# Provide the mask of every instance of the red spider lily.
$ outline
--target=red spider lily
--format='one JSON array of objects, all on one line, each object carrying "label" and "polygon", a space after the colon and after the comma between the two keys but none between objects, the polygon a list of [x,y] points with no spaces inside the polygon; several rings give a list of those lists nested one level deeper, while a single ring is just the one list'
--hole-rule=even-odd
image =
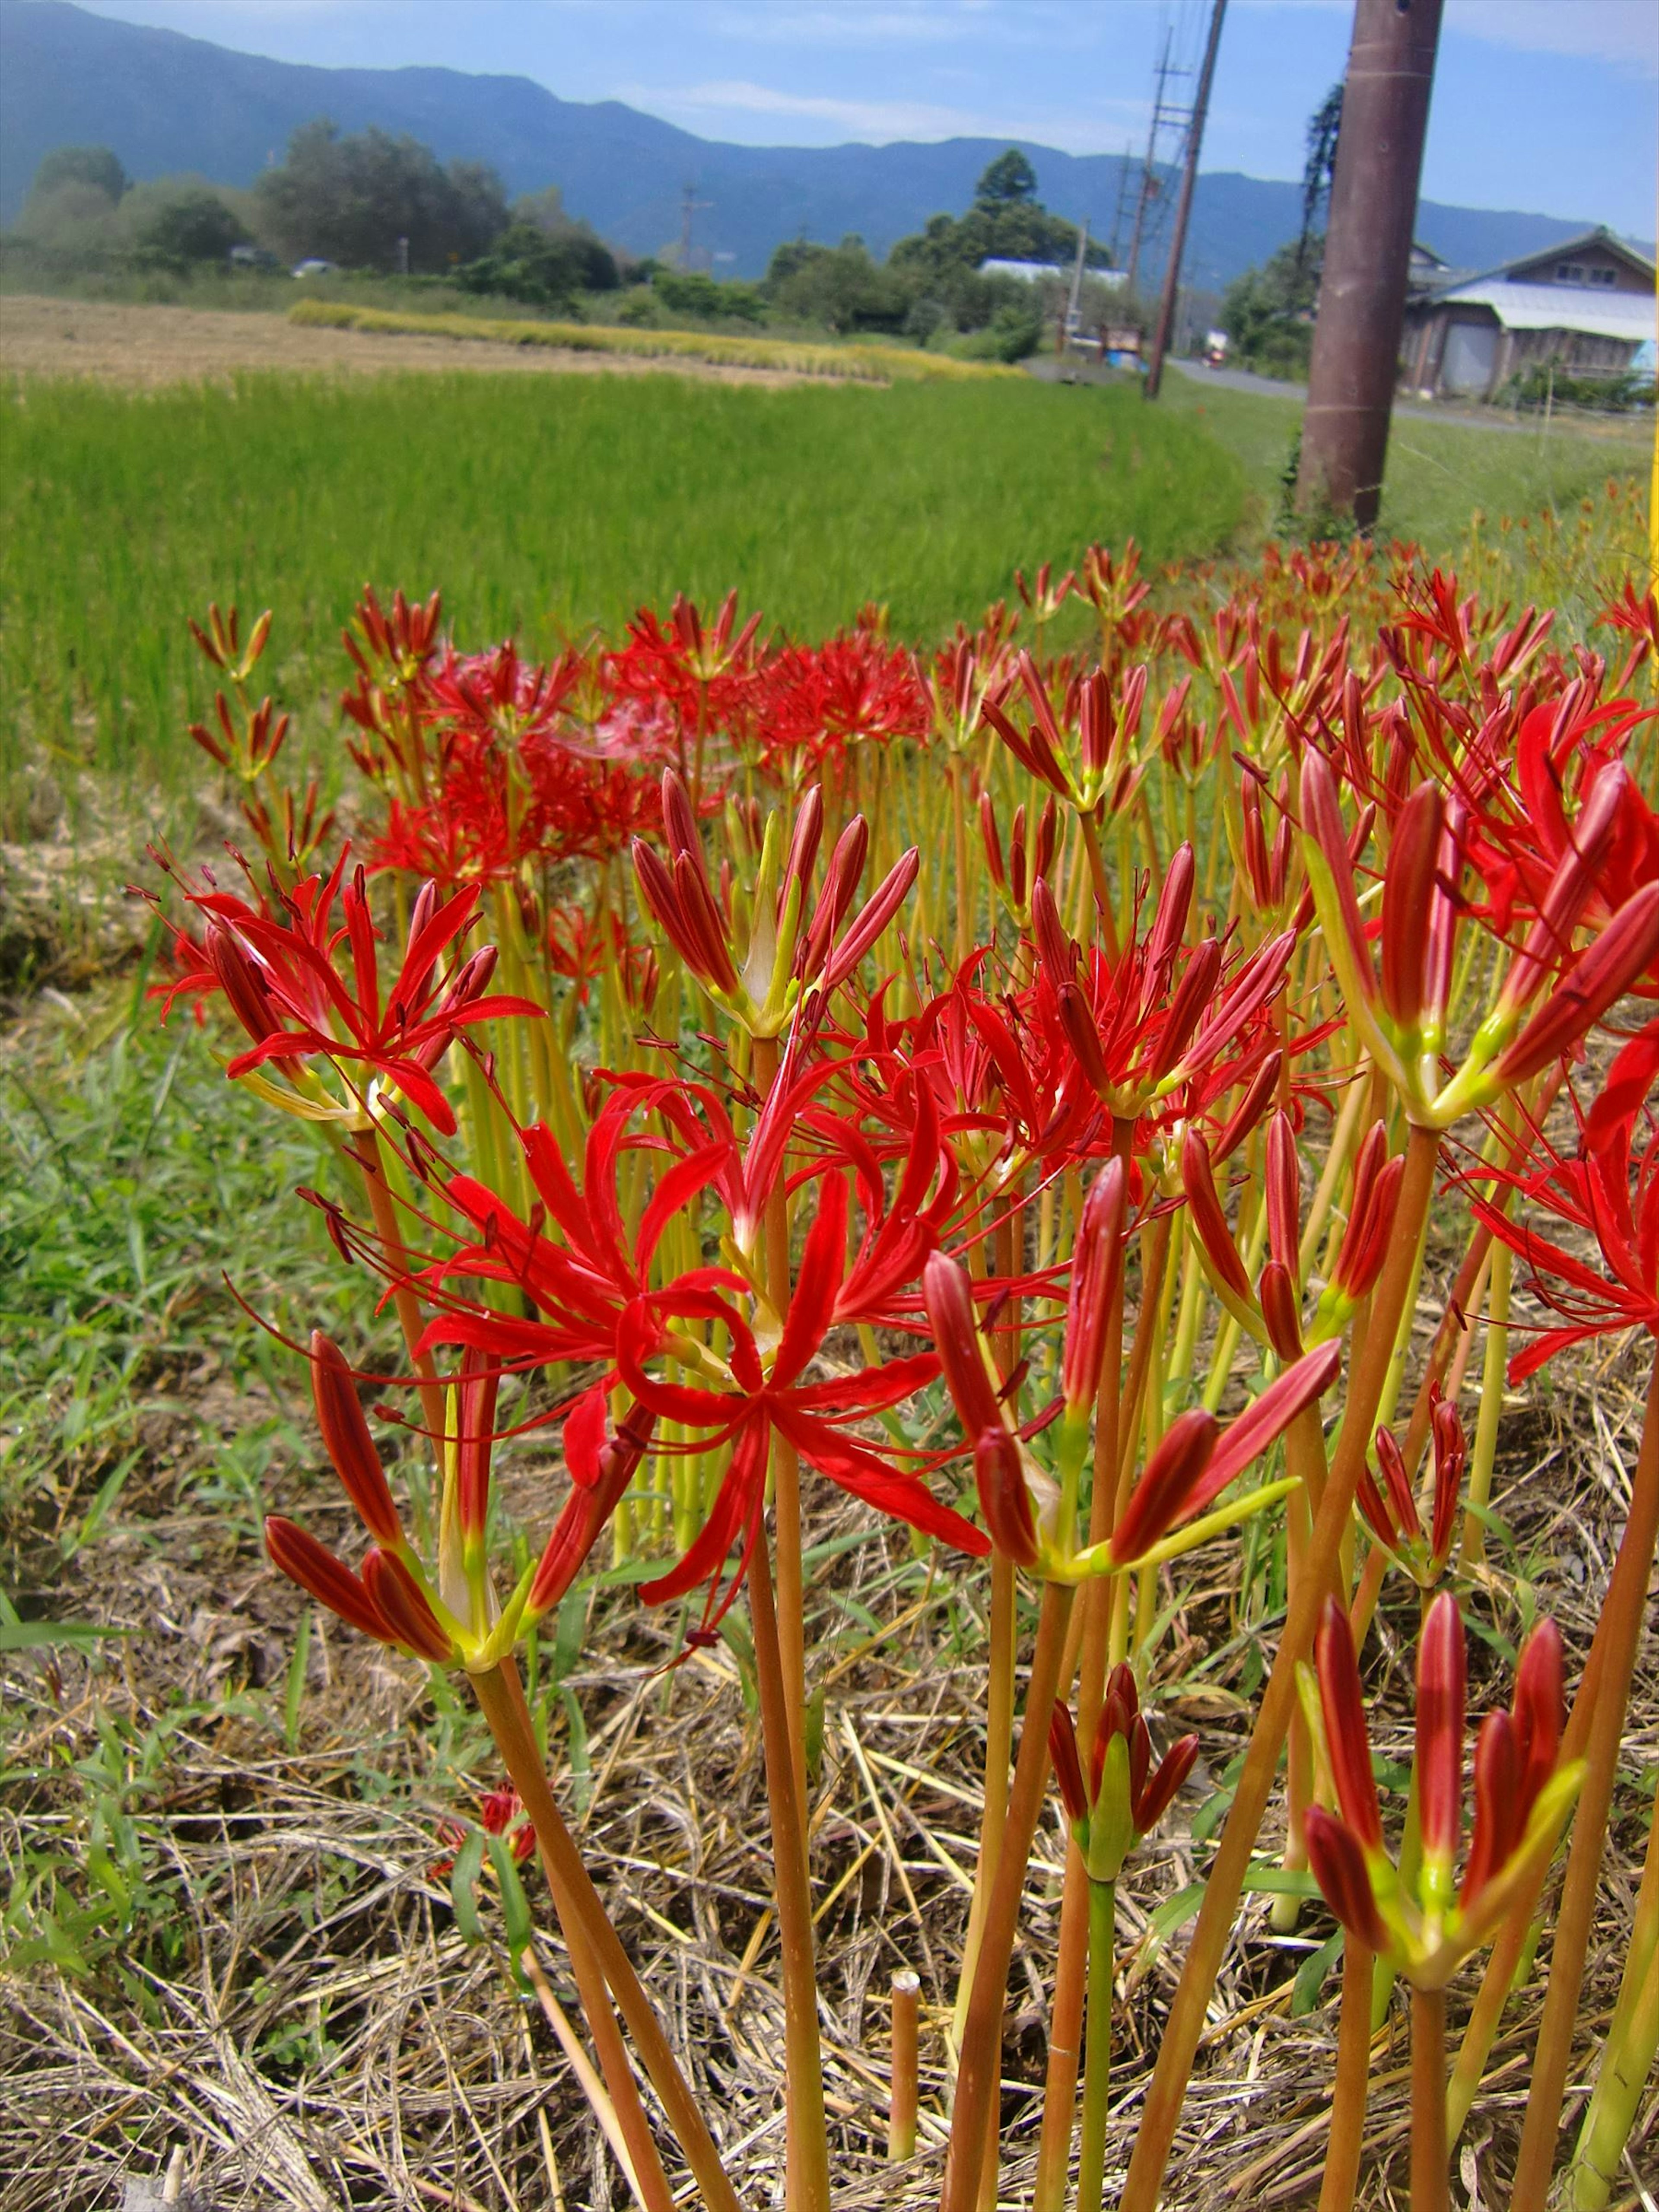
[{"label": "red spider lily", "polygon": [[[511,1787],[483,1794],[478,1802],[478,1826],[486,1834],[503,1837],[515,1862],[522,1865],[534,1854],[537,1846],[534,1830],[517,1791]],[[469,1831],[465,1823],[446,1817],[436,1823],[437,1839],[452,1848],[451,1853],[433,1862],[428,1872],[434,1881],[446,1879],[454,1869],[453,1849],[465,1843]]]},{"label": "red spider lily", "polygon": [[[471,1230],[449,1256],[428,1267],[422,1280],[439,1294],[458,1276],[512,1285],[535,1309],[532,1316],[507,1314],[453,1297],[428,1326],[420,1350],[443,1345],[470,1346],[514,1367],[557,1362],[613,1364],[617,1330],[625,1310],[645,1291],[657,1246],[672,1218],[712,1183],[732,1175],[737,1149],[728,1124],[712,1096],[678,1084],[641,1080],[618,1085],[595,1116],[586,1141],[580,1184],[573,1178],[552,1129],[538,1121],[520,1133],[523,1158],[539,1205],[526,1221],[490,1187],[469,1175],[429,1176],[428,1186]],[[650,1201],[630,1237],[617,1189],[623,1153],[643,1148],[665,1158]],[[665,1113],[675,1119],[682,1148],[634,1130],[634,1122],[653,1113]],[[697,1289],[726,1286],[732,1278],[716,1269],[696,1281]],[[781,1142],[768,1156],[775,1176]],[[696,1119],[695,1103],[710,1116],[706,1125]]]},{"label": "red spider lily", "polygon": [[862,628],[842,633],[816,647],[788,646],[763,670],[748,703],[760,741],[763,762],[769,768],[805,762],[815,768],[837,763],[848,745],[866,743],[886,744],[901,737],[922,741],[929,729],[929,703],[912,654]]},{"label": "red spider lily", "polygon": [[1196,1759],[1200,1741],[1194,1733],[1180,1737],[1154,1769],[1150,1732],[1140,1708],[1133,1668],[1121,1662],[1109,1674],[1094,1736],[1086,1781],[1071,1713],[1063,1701],[1055,1701],[1050,1722],[1049,1744],[1057,1784],[1075,1837],[1095,1881],[1115,1881],[1129,1850],[1157,1826],[1174,1800]]},{"label": "red spider lily", "polygon": [[[730,1444],[732,1458],[702,1531],[673,1571],[641,1587],[648,1603],[676,1598],[708,1580],[702,1629],[713,1629],[741,1586],[761,1521],[769,1441],[778,1434],[808,1463],[852,1495],[961,1550],[982,1557],[989,1547],[974,1525],[933,1498],[918,1476],[896,1470],[850,1432],[869,1417],[897,1405],[937,1376],[939,1363],[933,1353],[918,1354],[812,1384],[800,1380],[830,1328],[847,1276],[848,1188],[843,1175],[831,1171],[817,1185],[817,1211],[807,1235],[796,1285],[769,1361],[749,1322],[720,1291],[678,1282],[636,1299],[623,1316],[617,1340],[617,1373],[645,1411],[700,1432],[699,1450]],[[658,1379],[646,1364],[665,1350],[721,1378],[714,1389]],[[730,1346],[720,1363],[672,1328],[680,1318],[717,1322],[726,1330]],[[728,1576],[725,1565],[734,1540],[740,1544],[739,1559]]]},{"label": "red spider lily", "polygon": [[1381,1489],[1367,1467],[1361,1469],[1357,1484],[1356,1500],[1379,1542],[1401,1561],[1423,1589],[1432,1588],[1444,1570],[1450,1553],[1468,1453],[1467,1439],[1455,1406],[1436,1395],[1432,1410],[1433,1499],[1430,1530],[1425,1531],[1401,1449],[1390,1430],[1379,1428],[1375,1437],[1376,1458],[1383,1480]]},{"label": "red spider lily", "polygon": [[1596,865],[1613,836],[1617,787],[1601,783],[1540,903],[1539,917],[1508,969],[1460,1071],[1444,1082],[1441,1062],[1457,934],[1463,830],[1462,805],[1428,783],[1419,787],[1402,810],[1384,880],[1382,980],[1374,968],[1358,907],[1334,780],[1324,759],[1310,749],[1304,757],[1302,784],[1304,848],[1330,955],[1353,1019],[1416,1123],[1438,1129],[1537,1072],[1575,1043],[1659,955],[1659,880],[1638,891],[1623,905],[1587,951],[1571,956],[1571,935],[1591,896]]},{"label": "red spider lily", "polygon": [[[1171,858],[1152,925],[1143,937],[1138,931],[1116,960],[1097,949],[1085,963],[1063,929],[1051,891],[1040,878],[1032,890],[1032,926],[1045,991],[1084,1080],[1115,1118],[1132,1121],[1158,1100],[1218,1066],[1238,1046],[1285,983],[1296,940],[1291,931],[1270,939],[1228,973],[1222,945],[1212,936],[1188,951],[1182,945],[1195,875],[1191,848],[1183,844]],[[1231,1083],[1252,1072],[1233,1063]]]},{"label": "red spider lily", "polygon": [[726,729],[750,702],[760,656],[755,646],[763,617],[757,612],[739,629],[736,620],[738,593],[730,592],[712,623],[706,623],[694,602],[677,593],[665,625],[651,609],[641,609],[629,623],[629,644],[605,661],[608,681],[617,696],[669,704],[679,721],[682,737]]},{"label": "red spider lily", "polygon": [[1029,926],[1030,893],[1036,879],[1048,878],[1056,849],[1058,817],[1053,798],[1047,801],[1039,817],[1028,866],[1025,807],[1021,804],[1014,812],[1006,866],[1001,839],[990,793],[982,792],[980,799],[980,825],[992,882],[1017,922],[1023,927]]},{"label": "red spider lily", "polygon": [[1463,1179],[1469,1183],[1489,1181],[1494,1172],[1534,1209],[1595,1241],[1605,1273],[1486,1196],[1471,1196],[1474,1215],[1523,1262],[1531,1293],[1562,1317],[1561,1324],[1540,1329],[1510,1360],[1510,1382],[1522,1382],[1565,1348],[1597,1335],[1639,1326],[1659,1338],[1659,1139],[1650,1125],[1640,1152],[1632,1150],[1633,1127],[1659,1079],[1659,1020],[1627,1042],[1612,1063],[1604,1088],[1587,1115],[1576,1106],[1581,1147],[1571,1158],[1558,1151],[1538,1127],[1529,1133],[1533,1166],[1514,1170],[1485,1169]]},{"label": "red spider lily", "polygon": [[1225,1428],[1200,1408],[1177,1416],[1152,1454],[1103,1546],[1076,1552],[1062,1493],[1024,1449],[1002,1406],[999,1382],[975,1316],[973,1285],[960,1264],[936,1253],[923,1270],[922,1290],[943,1371],[964,1433],[972,1442],[982,1507],[999,1547],[1018,1564],[1038,1568],[1048,1579],[1066,1580],[1121,1570],[1153,1553],[1172,1533],[1192,1522],[1329,1387],[1340,1366],[1340,1347],[1332,1343],[1308,1354],[1271,1382],[1250,1407]]},{"label": "red spider lily", "polygon": [[[1004,711],[1011,694],[984,700],[981,714],[1025,769],[1082,815],[1118,814],[1131,802],[1146,771],[1133,752],[1148,681],[1145,666],[1129,672],[1115,706],[1111,678],[1100,668],[1081,679],[1057,715],[1042,675],[1029,653],[1020,653],[1014,670],[1031,716],[1028,727],[1021,732]],[[1075,755],[1066,729],[1073,723],[1078,732]]]},{"label": "red spider lily", "polygon": [[1404,1972],[1420,1988],[1442,1988],[1462,1957],[1490,1939],[1551,1850],[1577,1791],[1582,1769],[1559,1765],[1564,1709],[1560,1638],[1552,1622],[1538,1624],[1521,1652],[1510,1709],[1489,1716],[1478,1733],[1474,1765],[1474,1819],[1463,1881],[1455,1887],[1453,1872],[1462,1834],[1466,1687],[1464,1631],[1455,1599],[1444,1592],[1430,1606],[1419,1644],[1415,1788],[1422,1845],[1419,1868],[1408,1881],[1386,1854],[1352,1636],[1345,1609],[1328,1598],[1316,1643],[1316,1676],[1304,1671],[1303,1692],[1337,1810],[1310,1807],[1304,1824],[1310,1865],[1334,1912],[1370,1948],[1398,1955]]},{"label": "red spider lily", "polygon": [[[347,860],[343,852],[328,878],[308,878],[282,896],[283,921],[270,908],[215,889],[185,893],[208,920],[206,959],[253,1044],[228,1062],[226,1073],[236,1079],[268,1066],[319,1059],[392,1085],[441,1133],[454,1133],[454,1114],[429,1072],[459,1035],[479,1022],[498,1017],[538,1017],[543,1011],[526,999],[487,994],[495,953],[488,947],[444,971],[442,958],[475,918],[477,888],[442,900],[434,884],[424,887],[412,909],[409,939],[397,978],[382,997],[374,928],[362,868],[341,888]],[[349,951],[352,981],[349,987],[336,968],[341,948]],[[337,927],[331,920],[337,896],[344,920]],[[363,1111],[361,1101],[343,1111],[354,1120]],[[300,1099],[294,1110],[316,1111]]]},{"label": "red spider lily", "polygon": [[1631,701],[1618,698],[1598,703],[1591,686],[1582,681],[1569,686],[1559,699],[1538,705],[1522,716],[1515,742],[1512,775],[1498,763],[1472,815],[1469,855],[1486,882],[1496,927],[1508,930],[1517,910],[1541,911],[1552,879],[1576,851],[1583,851],[1590,825],[1605,814],[1612,826],[1596,839],[1600,847],[1583,916],[1590,927],[1600,927],[1645,884],[1659,879],[1659,817],[1622,764],[1623,751],[1650,716]]},{"label": "red spider lily", "polygon": [[1304,1329],[1301,1304],[1298,1170],[1290,1119],[1281,1109],[1270,1124],[1264,1175],[1269,1252],[1253,1291],[1215,1184],[1211,1147],[1200,1129],[1190,1122],[1182,1133],[1180,1168],[1189,1226],[1206,1273],[1228,1310],[1281,1358],[1297,1358],[1308,1342],[1322,1342],[1340,1334],[1382,1271],[1404,1168],[1404,1155],[1387,1158],[1385,1124],[1374,1123],[1356,1158],[1352,1201],[1329,1282],[1322,1292],[1312,1320]]}]

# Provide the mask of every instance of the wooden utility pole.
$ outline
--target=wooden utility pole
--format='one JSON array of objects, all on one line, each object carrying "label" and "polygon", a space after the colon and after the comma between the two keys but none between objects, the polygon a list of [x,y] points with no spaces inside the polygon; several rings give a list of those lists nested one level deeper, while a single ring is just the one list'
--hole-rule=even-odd
[{"label": "wooden utility pole", "polygon": [[1204,129],[1227,0],[1214,0],[1193,110],[1170,249],[1164,275],[1158,319],[1144,389],[1144,397],[1151,401],[1158,396],[1164,358],[1170,341],[1176,298]]},{"label": "wooden utility pole", "polygon": [[1324,510],[1369,529],[1377,516],[1403,322],[1413,231],[1443,0],[1356,0],[1302,435],[1297,500],[1301,508]]}]

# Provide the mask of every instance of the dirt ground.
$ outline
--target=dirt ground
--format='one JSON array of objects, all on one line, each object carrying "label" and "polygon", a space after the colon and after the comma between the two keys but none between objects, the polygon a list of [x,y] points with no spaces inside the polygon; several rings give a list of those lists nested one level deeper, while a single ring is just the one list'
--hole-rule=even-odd
[{"label": "dirt ground", "polygon": [[490,343],[336,330],[292,324],[282,316],[16,295],[0,297],[0,374],[84,377],[130,388],[148,389],[264,369],[332,374],[467,370],[537,374],[677,374],[726,383],[775,386],[809,380],[786,372],[716,365],[681,359],[647,358]]}]

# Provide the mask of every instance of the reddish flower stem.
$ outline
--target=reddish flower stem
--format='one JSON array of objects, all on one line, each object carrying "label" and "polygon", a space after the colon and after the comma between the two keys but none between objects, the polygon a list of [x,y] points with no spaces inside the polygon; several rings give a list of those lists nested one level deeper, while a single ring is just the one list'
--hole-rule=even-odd
[{"label": "reddish flower stem", "polygon": [[1297,1699],[1295,1663],[1308,1655],[1352,1509],[1356,1479],[1370,1441],[1433,1194],[1441,1141],[1436,1132],[1412,1128],[1389,1252],[1374,1292],[1364,1351],[1351,1370],[1341,1431],[1309,1547],[1314,1570],[1304,1577],[1290,1607],[1169,2017],[1127,2179],[1119,2212],[1154,2212],[1188,2077]]},{"label": "reddish flower stem", "polygon": [[[721,2166],[718,2153],[644,1990],[606,1913],[552,1796],[511,1659],[487,1673],[468,1677],[515,1790],[532,1823],[557,1914],[580,1979],[579,1950],[585,1944],[613,1994],[645,2069],[663,2105],[709,2212],[741,2212],[738,2200]],[[626,2107],[616,2081],[607,2083],[621,2118]],[[600,2034],[590,2013],[603,2058]]]},{"label": "reddish flower stem", "polygon": [[1446,2120],[1445,1996],[1443,1990],[1413,1989],[1411,2058],[1412,2117],[1409,2203],[1412,2212],[1449,2212],[1449,2155]]},{"label": "reddish flower stem", "polygon": [[943,2212],[975,2212],[983,2161],[994,2154],[999,2119],[1001,2029],[1008,1974],[1029,1856],[1042,1809],[1048,1766],[1048,1720],[1054,1700],[1073,1593],[1067,1586],[1048,1583],[1044,1589],[1001,1854],[988,1905],[971,1992],[953,2106],[951,2143],[941,2205]]},{"label": "reddish flower stem", "polygon": [[1333,2106],[1317,2212],[1352,2212],[1361,2160],[1370,2063],[1370,2021],[1374,1954],[1350,1931],[1345,1935],[1343,1981]]},{"label": "reddish flower stem", "polygon": [[[1659,1514],[1659,1360],[1656,1360],[1648,1393],[1638,1458],[1632,1486],[1632,1501],[1595,1643],[1606,1647],[1593,1698],[1588,1699],[1589,1668],[1567,1731],[1589,1705],[1582,1746],[1586,1771],[1577,1805],[1516,2173],[1510,2200],[1511,2212],[1544,2212],[1559,2134],[1559,2121],[1630,1687],[1644,1621]],[[1564,1741],[1564,1756],[1575,1755]]]}]

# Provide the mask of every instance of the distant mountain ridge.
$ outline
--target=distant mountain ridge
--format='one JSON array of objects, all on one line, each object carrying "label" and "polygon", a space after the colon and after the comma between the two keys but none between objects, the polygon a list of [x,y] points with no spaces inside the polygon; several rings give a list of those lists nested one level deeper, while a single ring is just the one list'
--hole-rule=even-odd
[{"label": "distant mountain ridge", "polygon": [[[325,69],[278,62],[182,35],[95,15],[64,0],[0,0],[0,225],[15,220],[41,156],[64,143],[110,145],[136,180],[188,170],[228,185],[250,185],[299,125],[325,114],[347,132],[373,125],[424,140],[440,157],[490,161],[513,195],[557,183],[570,211],[633,253],[654,253],[679,236],[681,195],[689,183],[708,206],[697,213],[696,242],[720,275],[759,276],[778,243],[799,234],[830,244],[856,231],[878,257],[935,212],[964,210],[982,168],[1009,143],[1019,143],[1034,165],[1046,205],[1106,238],[1119,200],[1120,155],[1077,156],[1027,142],[989,138],[818,148],[758,148],[709,142],[617,102],[567,102],[526,77],[474,76],[441,68]],[[1186,271],[1194,285],[1218,289],[1298,231],[1300,185],[1215,171],[1200,175]],[[1589,228],[1591,222],[1423,204],[1416,229],[1450,265],[1484,270]],[[1162,244],[1149,256],[1148,275],[1161,267]]]}]

